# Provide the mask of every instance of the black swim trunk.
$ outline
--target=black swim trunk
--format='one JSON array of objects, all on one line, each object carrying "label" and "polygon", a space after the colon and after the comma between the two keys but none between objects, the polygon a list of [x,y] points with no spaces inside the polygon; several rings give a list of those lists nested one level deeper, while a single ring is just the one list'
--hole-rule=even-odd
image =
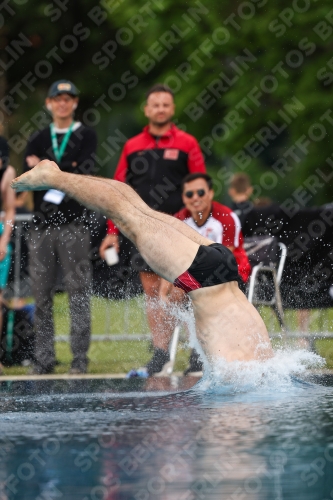
[{"label": "black swim trunk", "polygon": [[238,272],[238,266],[232,252],[220,243],[215,243],[208,246],[200,245],[194,260],[189,269],[177,278],[174,282],[174,286],[181,288],[186,292],[190,292],[199,288],[207,287],[233,281],[239,282],[240,278]]}]

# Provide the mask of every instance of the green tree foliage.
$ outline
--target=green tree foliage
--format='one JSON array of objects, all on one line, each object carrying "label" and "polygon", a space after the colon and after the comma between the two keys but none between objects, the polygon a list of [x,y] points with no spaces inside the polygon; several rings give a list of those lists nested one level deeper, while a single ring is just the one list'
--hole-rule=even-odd
[{"label": "green tree foliage", "polygon": [[[180,122],[198,137],[206,154],[207,163],[220,164],[218,178],[223,181],[233,172],[242,170],[248,172],[256,181],[258,195],[267,195],[280,202],[294,193],[294,200],[302,204],[322,203],[332,199],[331,175],[333,167],[328,159],[332,152],[330,137],[333,125],[331,109],[333,105],[332,86],[333,80],[331,46],[333,39],[333,13],[331,2],[301,1],[269,3],[265,0],[250,2],[162,2],[154,4],[156,19],[149,22],[153,25],[133,48],[131,62],[144,79],[156,78],[169,84],[175,90]],[[119,26],[126,24],[127,8],[115,13],[113,20]]]},{"label": "green tree foliage", "polygon": [[[56,47],[60,62],[52,59],[52,75],[39,79],[27,99],[14,95],[19,107],[6,115],[8,134],[15,135],[30,117],[40,109],[47,88],[52,81],[65,76],[74,80],[82,91],[80,117],[96,124],[100,140],[99,156],[105,173],[112,174],[124,139],[136,133],[145,122],[142,106],[146,89],[158,81],[168,83],[175,92],[178,123],[198,138],[206,155],[207,162],[222,188],[232,172],[245,171],[253,178],[258,196],[268,196],[280,202],[291,197],[295,203],[310,205],[332,201],[333,152],[330,139],[333,131],[333,57],[331,53],[333,38],[333,6],[329,0],[300,0],[273,2],[258,0],[226,2],[222,1],[151,0],[141,4],[132,0],[104,0],[97,4],[90,0],[54,2],[31,0],[25,4],[20,0],[20,5],[13,2],[14,15],[7,14],[7,24],[1,28],[2,46],[7,48],[22,32],[31,42],[31,46],[22,49],[25,53],[6,70],[7,93],[30,71]],[[94,109],[96,114],[84,115],[85,109]]]}]

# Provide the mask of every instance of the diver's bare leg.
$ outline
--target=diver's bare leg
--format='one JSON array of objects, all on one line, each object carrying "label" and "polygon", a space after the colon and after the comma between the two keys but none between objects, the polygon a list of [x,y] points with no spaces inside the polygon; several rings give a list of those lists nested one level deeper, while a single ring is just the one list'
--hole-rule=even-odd
[{"label": "diver's bare leg", "polygon": [[[166,215],[164,220],[155,219],[155,212],[148,207],[144,206],[144,211],[138,208],[129,201],[130,197],[134,192],[130,187],[116,181],[105,182],[101,179],[62,172],[54,162],[44,160],[28,172],[13,181],[12,186],[16,191],[39,190],[54,188],[64,192],[69,196],[91,209],[100,211],[114,222],[123,234],[133,241],[144,258],[154,271],[169,281],[173,281],[181,274],[191,266],[198,249],[198,244],[188,238],[185,234],[166,222],[174,219]],[[116,187],[120,184],[128,190],[129,196],[125,197]]]},{"label": "diver's bare leg", "polygon": [[[128,199],[128,201],[143,212],[148,214],[153,217],[172,226],[179,231],[180,231],[186,236],[199,245],[209,245],[214,242],[202,236],[196,231],[178,219],[162,212],[159,212],[155,210],[152,211],[137,193],[126,184],[122,182],[112,180],[110,179],[100,178],[98,179],[117,188],[124,197]],[[91,180],[96,178],[90,176]]]}]

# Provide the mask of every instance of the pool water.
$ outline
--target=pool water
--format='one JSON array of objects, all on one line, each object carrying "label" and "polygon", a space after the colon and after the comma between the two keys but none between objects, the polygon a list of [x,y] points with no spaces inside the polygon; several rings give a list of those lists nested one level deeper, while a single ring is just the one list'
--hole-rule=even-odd
[{"label": "pool water", "polygon": [[304,373],[302,379],[290,378],[288,383],[252,388],[229,385],[215,385],[194,377],[149,379],[2,382],[0,388],[0,500],[23,499],[137,500],[248,499],[281,499],[324,500],[333,498],[333,375],[311,375]]}]

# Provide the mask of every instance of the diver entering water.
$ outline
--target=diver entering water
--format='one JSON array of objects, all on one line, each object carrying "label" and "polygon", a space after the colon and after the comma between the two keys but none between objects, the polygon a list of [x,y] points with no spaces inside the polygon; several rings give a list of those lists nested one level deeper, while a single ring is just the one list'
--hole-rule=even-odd
[{"label": "diver entering water", "polygon": [[[113,180],[84,176],[62,172],[54,162],[44,160],[31,170],[13,181],[12,186],[16,191],[47,189],[54,188],[63,192],[91,209],[100,211],[107,217],[113,220],[122,233],[136,245],[143,257],[154,271],[172,284],[191,268],[200,246],[206,247],[205,251],[210,252],[209,248],[214,242],[202,236],[181,221],[168,215],[155,211],[148,207],[132,188],[125,184]],[[240,290],[235,276],[231,272],[227,281],[223,272],[217,281],[212,277],[214,283],[209,286],[187,291],[192,303],[197,337],[209,362],[222,358],[228,362],[237,361],[264,360],[274,355],[264,322],[254,307]],[[231,261],[228,257],[223,264],[229,271]]]},{"label": "diver entering water", "polygon": [[[192,173],[185,176],[182,181],[182,200],[185,207],[173,216],[184,222],[198,233],[220,245],[213,244],[208,247],[202,247],[208,251],[216,247],[223,255],[213,252],[209,255],[205,256],[202,263],[198,263],[200,267],[196,268],[199,253],[188,272],[194,276],[199,270],[198,279],[205,286],[211,281],[210,274],[213,278],[220,274],[223,279],[223,273],[234,273],[235,261],[238,267],[238,276],[236,276],[241,291],[246,291],[246,283],[251,272],[251,267],[243,245],[243,237],[241,229],[241,224],[236,214],[226,206],[214,201],[213,179],[206,173]],[[160,326],[160,330],[163,334],[163,342],[157,347],[165,347],[170,345],[172,333],[179,322],[173,314],[174,308],[178,308],[187,303],[183,290],[172,286],[172,284],[160,279],[159,296],[161,306],[154,309],[156,320]],[[203,363],[199,355],[193,347],[189,359],[189,364],[184,373],[185,374],[203,371]],[[229,267],[225,268],[224,261],[227,256],[227,248],[233,255],[236,261],[231,260]],[[159,359],[167,358],[170,352],[166,349],[161,353],[154,353],[153,360]],[[137,376],[136,370],[132,370],[129,376]],[[157,368],[162,369],[161,364],[154,363]],[[151,368],[152,363],[148,362],[147,369]],[[231,279],[225,279],[229,281],[235,280],[235,274]],[[204,276],[210,278],[206,284]],[[195,269],[192,274],[193,265]],[[143,373],[142,369],[138,369]]]}]

